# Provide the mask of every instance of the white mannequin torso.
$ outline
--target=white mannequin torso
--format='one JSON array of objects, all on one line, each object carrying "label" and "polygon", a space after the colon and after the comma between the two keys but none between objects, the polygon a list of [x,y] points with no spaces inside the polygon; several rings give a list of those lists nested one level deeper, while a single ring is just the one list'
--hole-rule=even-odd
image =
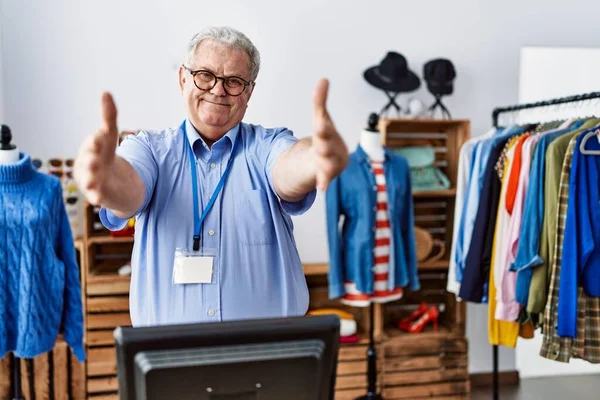
[{"label": "white mannequin torso", "polygon": [[384,149],[381,141],[381,137],[379,132],[375,131],[364,130],[361,132],[359,144],[372,161],[383,161],[384,157]]}]

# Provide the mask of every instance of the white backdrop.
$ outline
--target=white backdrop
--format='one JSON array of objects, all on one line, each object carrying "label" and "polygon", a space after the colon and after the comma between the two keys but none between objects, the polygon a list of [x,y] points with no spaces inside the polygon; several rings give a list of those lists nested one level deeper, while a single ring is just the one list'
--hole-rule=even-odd
[{"label": "white backdrop", "polygon": [[[518,102],[519,49],[526,45],[581,46],[600,46],[597,30],[600,1],[571,0],[568,7],[577,10],[576,16],[566,13],[564,0],[495,1],[459,0],[398,1],[394,0],[351,1],[336,0],[230,0],[226,1],[188,0],[107,0],[100,2],[69,0],[0,0],[0,15],[4,111],[3,122],[10,124],[22,149],[38,157],[72,157],[83,137],[96,129],[99,122],[99,99],[102,90],[112,90],[119,108],[120,129],[161,128],[178,124],[184,117],[176,79],[176,68],[182,60],[185,45],[192,34],[207,25],[230,25],[245,32],[257,45],[263,58],[263,65],[246,120],[269,126],[286,125],[302,137],[309,134],[311,126],[311,96],[315,82],[322,76],[331,78],[331,91],[328,103],[333,119],[350,147],[354,148],[369,113],[380,109],[387,100],[384,94],[369,86],[361,77],[364,69],[379,62],[387,50],[398,51],[407,57],[411,69],[421,77],[423,64],[432,58],[445,57],[452,60],[458,72],[454,94],[445,101],[454,117],[471,119],[473,135],[480,135],[490,127],[492,107]],[[312,210],[296,220],[295,236],[303,262],[328,262],[323,197],[319,196]],[[471,372],[491,370],[491,350],[487,340],[487,306],[468,305],[467,324]],[[515,368],[514,351],[502,348],[500,368],[507,371]],[[423,87],[416,95],[426,103],[432,103],[432,98]],[[403,95],[397,99],[403,105],[409,96]],[[569,28],[560,27],[565,18]]]},{"label": "white backdrop", "polygon": [[[600,91],[600,76],[596,67],[600,62],[600,48],[564,48],[542,47],[526,47],[521,50],[520,80],[519,85],[519,102],[530,102],[596,91]],[[556,375],[566,375],[588,373],[600,373],[600,365],[593,365],[580,360],[573,360],[568,364],[551,361],[539,356],[542,338],[539,332],[533,340],[526,340],[520,339],[516,351],[516,364],[522,378]],[[596,106],[594,110],[590,108],[579,115],[600,115],[600,107]]]}]

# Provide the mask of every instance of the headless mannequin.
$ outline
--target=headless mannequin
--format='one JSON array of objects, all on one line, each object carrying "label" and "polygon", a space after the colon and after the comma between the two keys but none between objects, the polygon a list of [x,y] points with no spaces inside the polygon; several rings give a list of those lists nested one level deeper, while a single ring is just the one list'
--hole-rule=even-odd
[{"label": "headless mannequin", "polygon": [[369,126],[361,132],[360,139],[359,141],[360,145],[371,160],[376,161],[383,161],[384,157],[384,151],[382,143],[380,134],[376,127],[377,126],[378,116],[375,114],[371,114],[369,118],[368,124]]},{"label": "headless mannequin", "polygon": [[20,155],[19,151],[16,146],[10,143],[12,139],[12,135],[9,127],[3,124],[1,128],[0,145],[0,165],[5,165],[16,164],[20,159]]}]

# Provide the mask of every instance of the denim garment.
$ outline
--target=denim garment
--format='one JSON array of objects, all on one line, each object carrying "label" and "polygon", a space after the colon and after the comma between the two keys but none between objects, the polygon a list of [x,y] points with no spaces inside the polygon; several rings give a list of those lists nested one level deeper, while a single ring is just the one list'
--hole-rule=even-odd
[{"label": "denim garment", "polygon": [[[329,298],[338,298],[345,294],[344,282],[348,280],[356,284],[357,290],[369,294],[373,292],[374,284],[374,257],[377,204],[377,188],[367,155],[359,144],[356,151],[351,154],[348,166],[329,186],[326,195],[327,226],[330,258],[329,271]],[[420,288],[418,276],[414,232],[414,215],[409,168],[407,162],[404,158],[385,149],[384,169],[392,236],[390,252],[390,266],[388,274],[388,290],[408,286],[412,291]],[[339,225],[341,216],[344,218],[341,231]]]}]

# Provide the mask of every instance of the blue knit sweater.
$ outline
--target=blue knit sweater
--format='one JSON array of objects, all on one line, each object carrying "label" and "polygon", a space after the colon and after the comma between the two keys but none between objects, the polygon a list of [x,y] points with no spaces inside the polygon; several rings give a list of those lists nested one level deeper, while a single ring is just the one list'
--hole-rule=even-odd
[{"label": "blue knit sweater", "polygon": [[21,154],[20,162],[9,165],[0,165],[0,357],[12,350],[17,357],[30,358],[49,351],[53,348],[58,334],[62,332],[66,341],[80,361],[86,360],[83,344],[83,318],[79,270],[76,259],[72,235],[63,201],[61,184],[55,177],[39,173],[34,169],[29,156]]}]

